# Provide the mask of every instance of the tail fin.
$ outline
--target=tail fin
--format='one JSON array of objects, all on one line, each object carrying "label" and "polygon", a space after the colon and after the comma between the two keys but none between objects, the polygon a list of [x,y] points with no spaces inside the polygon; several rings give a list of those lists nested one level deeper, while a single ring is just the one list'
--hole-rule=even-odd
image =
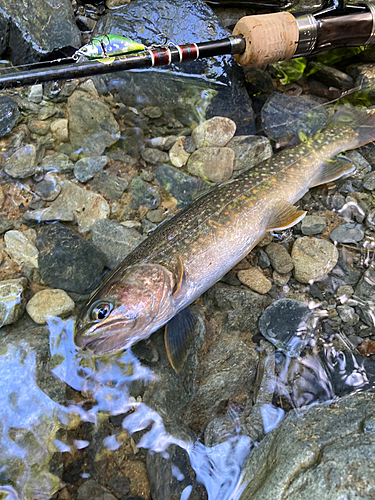
[{"label": "tail fin", "polygon": [[359,108],[352,106],[342,106],[335,114],[332,119],[331,123],[351,128],[356,133],[356,137],[347,145],[346,149],[354,149],[375,140],[375,111],[366,112],[365,108]]}]

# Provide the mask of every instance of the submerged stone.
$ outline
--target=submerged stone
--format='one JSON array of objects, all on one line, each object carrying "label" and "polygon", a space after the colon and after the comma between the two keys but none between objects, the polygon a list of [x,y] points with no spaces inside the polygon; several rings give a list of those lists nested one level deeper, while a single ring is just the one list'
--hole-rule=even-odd
[{"label": "submerged stone", "polygon": [[179,206],[187,205],[192,201],[194,196],[200,191],[207,189],[208,185],[197,179],[180,171],[175,168],[168,165],[161,165],[154,170],[156,176],[155,180],[159,186],[169,192],[171,196],[177,200]]},{"label": "submerged stone", "polygon": [[14,323],[23,315],[25,309],[26,301],[24,294],[27,286],[27,278],[20,278],[18,279],[13,279],[2,281],[0,283],[0,327]]},{"label": "submerged stone", "polygon": [[235,134],[236,128],[236,123],[225,117],[216,116],[204,122],[194,129],[192,136],[195,146],[198,149],[202,147],[225,147]]},{"label": "submerged stone", "polygon": [[4,136],[10,132],[17,122],[20,115],[19,111],[18,106],[14,100],[7,96],[3,95],[0,98],[0,137]]}]

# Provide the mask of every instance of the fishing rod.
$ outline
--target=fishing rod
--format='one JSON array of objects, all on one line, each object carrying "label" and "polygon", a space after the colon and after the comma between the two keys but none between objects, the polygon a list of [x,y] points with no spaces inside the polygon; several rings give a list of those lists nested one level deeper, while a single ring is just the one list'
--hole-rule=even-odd
[{"label": "fishing rod", "polygon": [[302,56],[312,55],[332,48],[371,45],[375,44],[375,2],[371,1],[355,5],[346,5],[340,0],[333,0],[333,3],[319,12],[303,14],[284,12],[246,16],[239,20],[235,27],[232,35],[225,39],[192,44],[146,47],[127,38],[116,35],[102,35],[76,52],[73,57],[57,61],[72,61],[71,65],[62,64],[39,68],[8,72],[0,76],[0,89],[17,87],[50,81],[79,78],[133,69],[144,69],[228,54],[234,55],[240,66],[254,67]]}]

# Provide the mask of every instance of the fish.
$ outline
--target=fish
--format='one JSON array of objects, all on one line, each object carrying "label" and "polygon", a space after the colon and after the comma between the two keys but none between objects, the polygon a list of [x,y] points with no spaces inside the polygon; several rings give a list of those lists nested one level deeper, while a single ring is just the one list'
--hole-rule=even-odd
[{"label": "fish", "polygon": [[344,106],[334,116],[331,122],[313,137],[280,152],[230,180],[217,185],[174,216],[162,224],[132,251],[117,268],[110,272],[77,316],[75,323],[75,342],[78,347],[91,350],[97,356],[128,348],[147,337],[166,324],[164,337],[167,354],[173,368],[177,373],[183,365],[193,337],[196,318],[189,305],[240,262],[268,231],[278,231],[290,228],[302,220],[306,213],[294,205],[313,187],[327,183],[354,171],[354,164],[335,156],[346,150],[354,149],[375,139],[375,113]]},{"label": "fish", "polygon": [[143,51],[146,47],[142,44],[121,35],[110,34],[108,35],[102,35],[95,38],[90,43],[85,45],[76,51],[73,57],[77,59],[81,56],[90,59],[94,59],[118,55],[135,52]]}]

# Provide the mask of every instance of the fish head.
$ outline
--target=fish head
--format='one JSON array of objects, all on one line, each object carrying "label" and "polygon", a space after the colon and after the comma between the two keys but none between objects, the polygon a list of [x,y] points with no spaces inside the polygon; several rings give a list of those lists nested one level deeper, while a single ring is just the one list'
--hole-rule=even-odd
[{"label": "fish head", "polygon": [[174,315],[173,292],[176,282],[174,275],[166,268],[157,264],[142,264],[128,267],[124,270],[120,268],[93,295],[86,306],[80,311],[75,324],[75,342],[78,347],[91,350],[94,354],[101,355],[127,348],[139,341],[145,339],[165,323]]}]

